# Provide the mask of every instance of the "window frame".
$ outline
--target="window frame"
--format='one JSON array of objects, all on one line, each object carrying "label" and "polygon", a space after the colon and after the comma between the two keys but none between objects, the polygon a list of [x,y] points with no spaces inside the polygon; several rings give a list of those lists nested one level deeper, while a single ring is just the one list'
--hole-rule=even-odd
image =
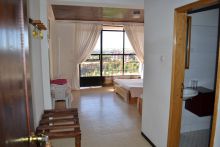
[{"label": "window frame", "polygon": [[[109,55],[113,56],[116,55],[124,57],[122,59],[122,75],[125,75],[125,56],[136,56],[136,54],[134,53],[125,53],[125,33],[126,33],[124,29],[122,30],[106,30],[102,29],[100,35],[100,54],[94,53],[96,54],[92,54],[89,56],[99,56],[100,58],[100,76],[86,76],[89,77],[106,77],[108,76],[103,76],[103,55],[106,56],[104,55]],[[123,52],[120,54],[103,54],[103,32],[122,32],[123,34]],[[85,76],[81,76],[81,64],[80,66],[80,78],[84,77]],[[118,76],[116,75],[110,75],[113,76]]]}]

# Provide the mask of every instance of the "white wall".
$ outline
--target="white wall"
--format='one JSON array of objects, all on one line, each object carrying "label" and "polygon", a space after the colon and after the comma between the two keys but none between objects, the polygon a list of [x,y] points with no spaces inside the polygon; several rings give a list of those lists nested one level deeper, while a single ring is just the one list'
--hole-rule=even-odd
[{"label": "white wall", "polygon": [[96,7],[103,6],[110,7],[133,8],[144,8],[144,0],[48,0],[53,4],[57,4],[72,5],[76,5],[93,6],[98,6]]},{"label": "white wall", "polygon": [[[41,67],[41,62],[39,59],[39,58],[41,55],[41,47],[40,40],[37,40],[32,37],[32,34],[33,26],[29,25],[29,42],[30,46],[31,62],[31,71],[32,73],[31,78],[32,94],[33,112],[34,126],[37,127],[42,113],[44,109],[43,90],[42,86],[38,86],[41,85],[42,77],[41,73],[40,75]],[[35,0],[29,0],[29,17],[33,19],[35,19],[39,18],[40,14],[40,9],[39,2]]]},{"label": "white wall", "polygon": [[[50,81],[49,58],[49,47],[47,31],[43,31],[44,35],[44,37],[41,41],[41,58],[42,66],[41,64],[42,72],[42,85],[43,89],[44,103],[44,109],[50,109],[52,108],[52,104],[50,90]],[[40,0],[40,19],[46,26],[48,29],[48,17],[47,12],[48,14],[47,8],[48,8],[46,0]]]},{"label": "white wall", "polygon": [[172,56],[173,39],[174,9],[185,4],[194,1],[192,0],[180,0],[182,1],[174,0],[145,0],[145,50],[144,73],[144,88],[143,103],[142,126],[142,131],[156,146],[161,147],[165,147],[167,144],[168,127],[169,117],[170,95],[171,87]]},{"label": "white wall", "polygon": [[[218,20],[219,10],[215,8],[214,10],[206,11],[198,13],[192,14],[192,18],[191,41],[190,64],[190,68],[185,70],[185,86],[190,88],[190,80],[198,80],[198,85],[204,87],[211,89],[214,89],[215,73],[216,62],[217,48],[218,26]],[[183,110],[182,117],[181,132],[185,132],[206,129],[210,129],[211,118],[210,116],[200,117],[192,113],[184,108],[185,103],[184,101],[182,112]]]},{"label": "white wall", "polygon": [[[45,40],[48,40],[45,38],[44,40],[34,39],[32,36],[33,25],[29,25],[29,42],[30,46],[31,62],[31,68],[32,76],[31,74],[32,95],[33,116],[34,122],[34,126],[37,127],[40,119],[44,109],[50,109],[51,107],[51,101],[49,89],[50,89],[50,84],[48,87],[49,81],[49,77],[46,75],[49,74],[49,68],[47,67],[48,63],[48,53],[47,55],[48,49]],[[43,6],[42,8],[42,3],[40,3],[40,1],[33,0],[29,0],[29,8],[28,6],[29,17],[33,19],[40,19],[44,21],[45,22],[43,18],[41,17],[47,16],[46,14],[42,14],[41,10],[45,7]],[[45,33],[44,36],[48,36]]]}]

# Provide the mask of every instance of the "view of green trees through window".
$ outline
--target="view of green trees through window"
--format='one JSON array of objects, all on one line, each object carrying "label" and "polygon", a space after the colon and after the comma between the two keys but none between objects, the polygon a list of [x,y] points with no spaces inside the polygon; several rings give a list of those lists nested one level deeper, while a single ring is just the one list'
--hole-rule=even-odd
[{"label": "view of green trees through window", "polygon": [[126,75],[139,75],[139,62],[136,57],[135,53],[130,43],[126,34],[123,30],[111,31],[113,30],[102,30],[101,34],[94,49],[92,53],[87,60],[80,65],[80,69],[81,77],[107,76]]}]

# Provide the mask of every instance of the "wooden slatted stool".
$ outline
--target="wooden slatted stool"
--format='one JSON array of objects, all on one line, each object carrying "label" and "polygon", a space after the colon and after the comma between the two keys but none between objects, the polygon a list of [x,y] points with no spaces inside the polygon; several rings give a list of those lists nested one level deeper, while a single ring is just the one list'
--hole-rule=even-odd
[{"label": "wooden slatted stool", "polygon": [[38,134],[43,134],[48,135],[49,139],[69,138],[75,138],[75,146],[77,147],[81,147],[81,133],[79,121],[78,112],[76,108],[70,108],[72,109],[54,110],[45,110],[41,120],[39,124],[39,127],[37,127],[36,132]]}]

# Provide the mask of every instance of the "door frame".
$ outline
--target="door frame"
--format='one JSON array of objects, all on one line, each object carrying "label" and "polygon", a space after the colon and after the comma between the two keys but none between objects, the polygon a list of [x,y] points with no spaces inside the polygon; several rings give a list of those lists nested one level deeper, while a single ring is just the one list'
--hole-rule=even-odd
[{"label": "door frame", "polygon": [[[167,146],[170,147],[179,146],[180,138],[181,121],[182,111],[182,93],[184,80],[185,62],[185,52],[186,44],[187,20],[187,16],[188,12],[197,10],[202,9],[220,4],[219,0],[200,0],[180,7],[175,9],[174,18],[174,35],[173,42],[172,71],[171,88],[170,107],[169,118],[168,135]],[[218,108],[218,104],[220,93],[220,58],[220,52],[218,52],[218,59],[216,85],[215,100],[213,117],[211,134],[210,143],[210,147],[214,147],[214,141],[216,129],[217,114]],[[220,50],[219,45],[218,48]],[[220,42],[220,40],[217,41]]]}]

